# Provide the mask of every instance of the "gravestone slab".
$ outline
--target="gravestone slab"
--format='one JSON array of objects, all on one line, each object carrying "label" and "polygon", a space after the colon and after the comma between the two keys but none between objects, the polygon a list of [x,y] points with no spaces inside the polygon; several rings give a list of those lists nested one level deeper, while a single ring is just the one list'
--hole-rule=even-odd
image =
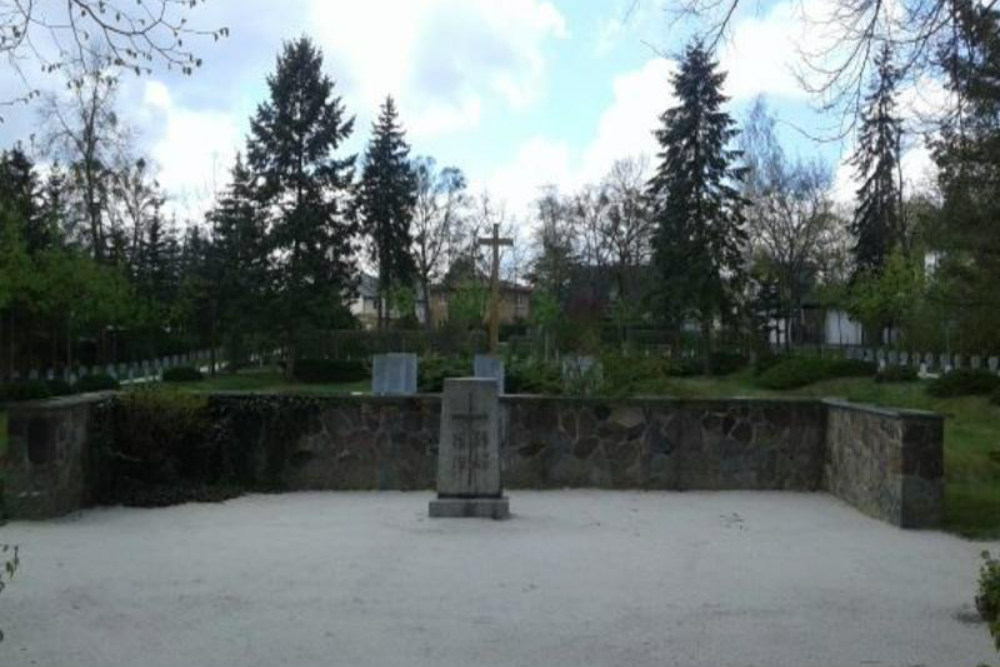
[{"label": "gravestone slab", "polygon": [[990,356],[987,361],[987,366],[991,372],[996,373],[998,372],[998,368],[1000,368],[1000,358],[994,356]]},{"label": "gravestone slab", "polygon": [[910,355],[908,351],[904,351],[900,353],[899,360],[899,364],[905,367],[909,366],[910,362]]},{"label": "gravestone slab", "polygon": [[981,355],[972,355],[970,358],[970,368],[974,370],[980,370],[982,367],[982,359]]},{"label": "gravestone slab", "polygon": [[374,356],[372,370],[372,393],[376,395],[411,395],[417,392],[417,355],[413,353],[388,353]]},{"label": "gravestone slab", "polygon": [[447,378],[442,396],[440,439],[438,454],[437,483],[438,497],[430,502],[429,513],[430,517],[474,517],[504,519],[509,518],[509,501],[502,494],[500,447],[498,385],[492,378]]},{"label": "gravestone slab", "polygon": [[499,394],[505,394],[505,376],[503,360],[499,356],[484,354],[477,354],[474,358],[474,376],[478,378],[491,378],[497,381]]},{"label": "gravestone slab", "polygon": [[899,365],[899,355],[898,351],[894,350],[890,350],[888,353],[886,358],[889,365]]},{"label": "gravestone slab", "polygon": [[952,371],[951,359],[950,355],[946,353],[941,353],[939,356],[939,367],[942,373],[948,373]]}]

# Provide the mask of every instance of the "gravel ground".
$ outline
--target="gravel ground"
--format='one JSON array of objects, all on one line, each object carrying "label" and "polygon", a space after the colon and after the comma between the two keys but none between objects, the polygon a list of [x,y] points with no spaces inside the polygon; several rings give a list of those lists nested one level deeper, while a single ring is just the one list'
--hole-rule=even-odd
[{"label": "gravel ground", "polygon": [[972,606],[981,549],[1000,545],[969,542],[943,533],[905,531],[868,518],[827,494],[754,492],[684,493],[579,491],[527,492],[511,492],[512,520],[427,519],[428,493],[304,493],[248,496],[217,505],[194,504],[162,509],[96,509],[46,523],[15,522],[0,528],[0,541],[21,544],[22,570],[0,598],[1,665],[655,665],[973,665],[1000,660]]}]

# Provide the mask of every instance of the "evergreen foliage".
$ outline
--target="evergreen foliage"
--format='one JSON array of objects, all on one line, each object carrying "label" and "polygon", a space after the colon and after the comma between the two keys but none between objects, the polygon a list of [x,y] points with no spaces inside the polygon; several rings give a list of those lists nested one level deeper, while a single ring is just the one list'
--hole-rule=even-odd
[{"label": "evergreen foliage", "polygon": [[412,241],[410,229],[417,197],[417,177],[409,159],[410,148],[406,142],[393,99],[390,95],[382,105],[379,117],[372,127],[372,136],[365,155],[357,204],[364,231],[369,240],[369,256],[378,268],[379,327],[384,329],[389,319],[391,302],[390,296],[400,287],[411,287],[416,276],[416,265],[411,250]]},{"label": "evergreen foliage", "polygon": [[274,73],[267,78],[270,99],[259,106],[251,124],[248,152],[248,163],[258,179],[257,194],[270,220],[270,249],[275,262],[273,318],[288,349],[290,375],[301,336],[308,329],[330,324],[353,292],[355,282],[354,249],[355,226],[346,214],[350,203],[354,156],[336,158],[333,154],[349,136],[353,128],[353,118],[347,118],[340,97],[334,95],[334,82],[322,72],[323,53],[306,37],[285,44]]},{"label": "evergreen foliage", "polygon": [[679,104],[664,112],[656,136],[660,148],[658,168],[647,186],[657,230],[654,245],[654,261],[660,280],[659,290],[660,316],[678,332],[685,320],[696,315],[700,320],[707,361],[714,319],[732,310],[738,304],[747,236],[744,224],[743,201],[736,187],[744,172],[736,163],[742,153],[728,147],[737,134],[734,120],[721,108],[727,99],[721,91],[726,74],[719,72],[711,52],[701,42],[694,42],[686,50],[672,82]]},{"label": "evergreen foliage", "polygon": [[902,131],[901,122],[896,112],[895,98],[899,74],[893,63],[892,51],[885,45],[875,59],[875,75],[872,87],[866,97],[857,135],[857,148],[850,163],[856,168],[861,185],[856,194],[856,208],[850,228],[855,240],[853,251],[857,274],[880,274],[890,254],[903,237],[901,213],[902,194],[899,169]]}]

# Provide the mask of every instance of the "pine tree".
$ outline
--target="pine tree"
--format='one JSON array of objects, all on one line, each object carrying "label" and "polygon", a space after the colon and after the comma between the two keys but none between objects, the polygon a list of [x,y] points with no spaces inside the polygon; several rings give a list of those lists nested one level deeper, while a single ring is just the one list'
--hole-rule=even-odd
[{"label": "pine tree", "polygon": [[57,237],[56,230],[44,214],[40,203],[41,195],[35,165],[18,145],[11,149],[0,154],[0,203],[20,221],[22,237],[28,254],[32,256],[43,250],[50,248],[56,243]]},{"label": "pine tree", "polygon": [[866,97],[857,135],[857,147],[851,161],[857,172],[861,185],[856,194],[857,205],[850,228],[855,240],[853,251],[856,275],[880,274],[888,257],[896,245],[902,241],[901,202],[901,185],[899,175],[900,145],[902,133],[901,123],[895,111],[895,98],[899,74],[893,63],[890,47],[886,45],[875,58],[875,72],[871,89]]},{"label": "pine tree", "polygon": [[1000,8],[991,8],[971,0],[957,0],[954,4],[958,27],[955,42],[944,55],[949,90],[962,102],[933,144],[934,159],[939,169],[938,179],[943,197],[941,216],[943,233],[934,250],[942,250],[939,281],[945,288],[945,301],[949,304],[952,316],[965,345],[996,349],[1000,346],[1000,227],[1000,65]]},{"label": "pine tree", "polygon": [[261,183],[257,194],[271,216],[270,241],[276,260],[275,280],[277,291],[273,315],[288,350],[287,372],[292,375],[301,337],[307,328],[326,326],[344,309],[344,301],[354,289],[355,268],[353,264],[355,227],[346,215],[355,156],[337,159],[332,154],[352,132],[353,118],[347,119],[340,98],[333,95],[334,82],[322,72],[322,54],[307,37],[286,44],[278,58],[276,72],[267,79],[271,99],[259,106],[251,124],[248,152],[249,164]]},{"label": "pine tree", "polygon": [[660,147],[659,164],[647,190],[655,223],[654,260],[660,279],[658,294],[662,317],[678,332],[687,317],[697,316],[701,322],[704,363],[708,363],[715,317],[724,315],[735,306],[743,272],[743,259],[747,238],[744,226],[743,202],[735,186],[743,176],[743,170],[734,164],[741,153],[727,147],[738,133],[735,122],[721,107],[727,99],[720,91],[726,75],[716,71],[717,64],[702,43],[694,42],[686,50],[672,82],[679,104],[661,115],[662,126],[654,133]]},{"label": "pine tree", "polygon": [[255,186],[253,176],[238,153],[231,174],[231,183],[208,216],[212,238],[210,270],[214,302],[214,326],[218,327],[217,334],[222,336],[228,349],[230,361],[242,361],[245,354],[244,342],[247,337],[261,330],[264,307],[268,293],[268,253],[265,221],[255,197]]},{"label": "pine tree", "polygon": [[378,268],[379,312],[379,328],[385,328],[389,319],[391,297],[396,289],[412,287],[416,268],[411,251],[411,226],[417,195],[416,174],[409,160],[410,148],[405,140],[405,134],[398,121],[398,116],[392,97],[387,96],[377,121],[373,123],[372,138],[366,151],[357,204],[364,231],[370,240],[369,255]]}]

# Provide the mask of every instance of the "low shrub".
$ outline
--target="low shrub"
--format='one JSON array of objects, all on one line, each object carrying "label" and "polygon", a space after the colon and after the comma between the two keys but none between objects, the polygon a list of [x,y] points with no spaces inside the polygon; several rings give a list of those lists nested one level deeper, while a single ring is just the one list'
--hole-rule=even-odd
[{"label": "low shrub", "polygon": [[147,506],[167,504],[167,500],[156,500],[167,496],[174,502],[188,490],[188,499],[198,499],[201,493],[190,491],[222,481],[225,468],[220,449],[212,441],[212,423],[207,408],[207,397],[160,388],[147,388],[120,394],[112,405],[107,427],[94,440],[94,457],[104,462],[96,468],[103,472],[97,487],[97,498],[104,503]]},{"label": "low shrub", "polygon": [[418,365],[418,390],[427,393],[439,393],[443,391],[443,384],[445,379],[451,377],[466,377],[471,376],[473,372],[472,363],[469,359],[460,357],[447,357],[436,355],[426,355],[420,358]]},{"label": "low shrub", "polygon": [[875,375],[876,367],[874,363],[857,360],[814,357],[790,357],[772,366],[758,376],[757,383],[761,388],[780,390],[797,388],[828,379],[843,377],[862,377]]},{"label": "low shrub", "polygon": [[669,376],[671,365],[669,358],[660,356],[640,356],[616,353],[607,353],[601,357],[601,373],[598,391],[601,395],[618,396],[640,393],[650,393],[650,389]]},{"label": "low shrub", "polygon": [[560,395],[564,393],[564,388],[560,366],[553,362],[547,362],[540,360],[527,360],[510,364],[509,368],[505,370],[505,389],[507,393],[520,394],[539,394]]},{"label": "low shrub", "polygon": [[74,391],[72,385],[68,382],[60,378],[54,378],[46,381],[46,384],[52,396],[63,396],[72,394]]},{"label": "low shrub", "polygon": [[717,351],[710,354],[709,361],[710,373],[715,376],[731,375],[748,365],[748,358],[738,352],[728,351]]},{"label": "low shrub", "polygon": [[162,374],[162,380],[165,382],[195,382],[203,380],[204,376],[202,372],[196,368],[188,366],[181,366],[164,370]]},{"label": "low shrub", "polygon": [[1000,652],[1000,560],[991,556],[989,552],[983,551],[981,555],[984,561],[980,570],[978,594],[975,599],[975,605],[981,616],[988,625],[990,632],[994,639],[996,648]]},{"label": "low shrub", "polygon": [[692,357],[678,359],[672,360],[669,366],[668,373],[670,376],[681,377],[690,377],[702,374],[703,370],[703,365],[700,359]]},{"label": "low shrub", "polygon": [[97,374],[85,375],[78,379],[74,387],[75,392],[96,392],[101,391],[116,390],[120,388],[119,381],[109,375],[99,373]]},{"label": "low shrub", "polygon": [[765,372],[774,366],[791,358],[789,354],[778,354],[768,351],[759,354],[753,365],[753,376],[758,377]]},{"label": "low shrub", "polygon": [[952,397],[972,395],[988,395],[1000,388],[1000,377],[985,370],[958,369],[942,375],[929,383],[927,389],[929,394],[936,397]]},{"label": "low shrub", "polygon": [[918,380],[918,375],[916,370],[912,367],[895,365],[889,365],[879,370],[875,377],[876,383],[890,383],[913,382]]},{"label": "low shrub", "polygon": [[368,365],[360,360],[330,359],[311,359],[303,358],[295,361],[293,376],[296,380],[306,383],[342,383],[357,382],[370,378],[370,373]]},{"label": "low shrub", "polygon": [[31,380],[19,380],[7,384],[0,387],[0,400],[12,402],[39,400],[51,397],[53,395],[47,383],[43,381]]}]

